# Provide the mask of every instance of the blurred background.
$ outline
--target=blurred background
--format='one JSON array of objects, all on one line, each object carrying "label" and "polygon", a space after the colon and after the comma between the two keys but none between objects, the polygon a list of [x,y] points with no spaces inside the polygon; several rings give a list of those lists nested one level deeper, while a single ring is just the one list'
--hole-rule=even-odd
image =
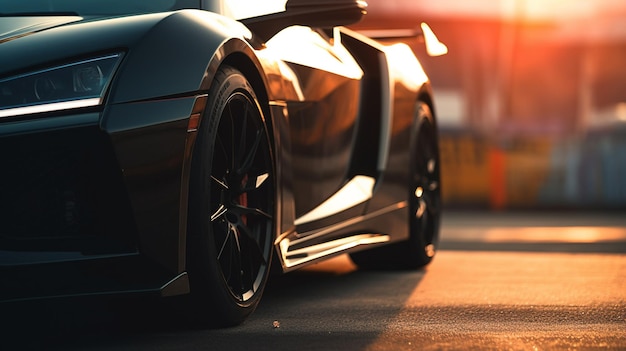
[{"label": "blurred background", "polygon": [[449,53],[441,57],[427,57],[423,44],[414,39],[404,39],[414,50],[431,79],[435,98],[435,107],[439,120],[442,169],[442,188],[445,206],[450,208],[525,209],[584,209],[626,211],[626,0],[369,0],[368,14],[355,30],[415,30],[424,20],[449,48]]}]

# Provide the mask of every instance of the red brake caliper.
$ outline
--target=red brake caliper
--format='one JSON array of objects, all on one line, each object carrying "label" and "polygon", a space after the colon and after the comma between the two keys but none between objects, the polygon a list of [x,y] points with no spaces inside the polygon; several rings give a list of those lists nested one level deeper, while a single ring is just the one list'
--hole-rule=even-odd
[{"label": "red brake caliper", "polygon": [[[244,207],[248,207],[248,203],[247,192],[243,192],[243,193],[239,195],[238,201],[240,206]],[[244,190],[248,181],[248,176],[247,174],[243,177],[241,186]],[[244,225],[247,225],[247,217],[245,214],[241,216],[241,220]]]}]

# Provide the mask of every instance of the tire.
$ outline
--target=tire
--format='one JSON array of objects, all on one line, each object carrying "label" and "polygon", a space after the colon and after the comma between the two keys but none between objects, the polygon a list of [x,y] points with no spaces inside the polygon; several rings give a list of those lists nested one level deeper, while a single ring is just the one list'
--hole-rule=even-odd
[{"label": "tire", "polygon": [[209,92],[207,110],[201,124],[194,152],[191,174],[188,231],[188,269],[191,287],[192,314],[197,321],[219,326],[230,326],[242,323],[257,307],[267,281],[271,261],[275,228],[275,174],[269,138],[263,114],[252,88],[242,73],[231,67],[222,67],[217,73]]},{"label": "tire", "polygon": [[369,269],[415,269],[423,267],[432,261],[438,245],[441,210],[441,202],[439,156],[437,133],[432,114],[428,105],[419,101],[416,106],[416,113],[410,146],[410,178],[408,186],[408,218],[409,236],[408,240],[369,250],[352,253],[350,257],[359,267]]}]

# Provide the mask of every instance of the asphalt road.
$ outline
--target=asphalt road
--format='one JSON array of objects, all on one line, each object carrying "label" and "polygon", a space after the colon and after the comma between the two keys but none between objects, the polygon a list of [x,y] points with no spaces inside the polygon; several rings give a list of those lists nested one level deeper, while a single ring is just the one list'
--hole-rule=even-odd
[{"label": "asphalt road", "polygon": [[626,349],[626,217],[619,214],[612,215],[555,213],[493,214],[456,212],[444,217],[441,248],[432,264],[423,270],[398,272],[382,271],[358,271],[345,255],[287,275],[273,278],[258,309],[246,323],[239,327],[226,329],[194,329],[159,313],[159,303],[142,298],[130,297],[123,300],[71,299],[51,303],[23,304],[0,314],[9,327],[0,330],[5,333],[10,347],[1,349],[115,350],[445,350],[453,349],[517,350]]}]

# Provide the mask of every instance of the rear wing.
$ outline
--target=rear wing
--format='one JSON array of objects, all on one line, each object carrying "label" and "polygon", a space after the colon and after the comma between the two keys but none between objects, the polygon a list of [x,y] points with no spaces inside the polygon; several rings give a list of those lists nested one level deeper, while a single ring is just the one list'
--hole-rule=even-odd
[{"label": "rear wing", "polygon": [[416,38],[420,41],[424,42],[428,56],[441,56],[448,53],[448,49],[446,45],[439,40],[432,30],[426,23],[422,22],[420,28],[408,29],[386,29],[364,30],[358,30],[358,32],[368,37],[381,40],[408,39]]}]

